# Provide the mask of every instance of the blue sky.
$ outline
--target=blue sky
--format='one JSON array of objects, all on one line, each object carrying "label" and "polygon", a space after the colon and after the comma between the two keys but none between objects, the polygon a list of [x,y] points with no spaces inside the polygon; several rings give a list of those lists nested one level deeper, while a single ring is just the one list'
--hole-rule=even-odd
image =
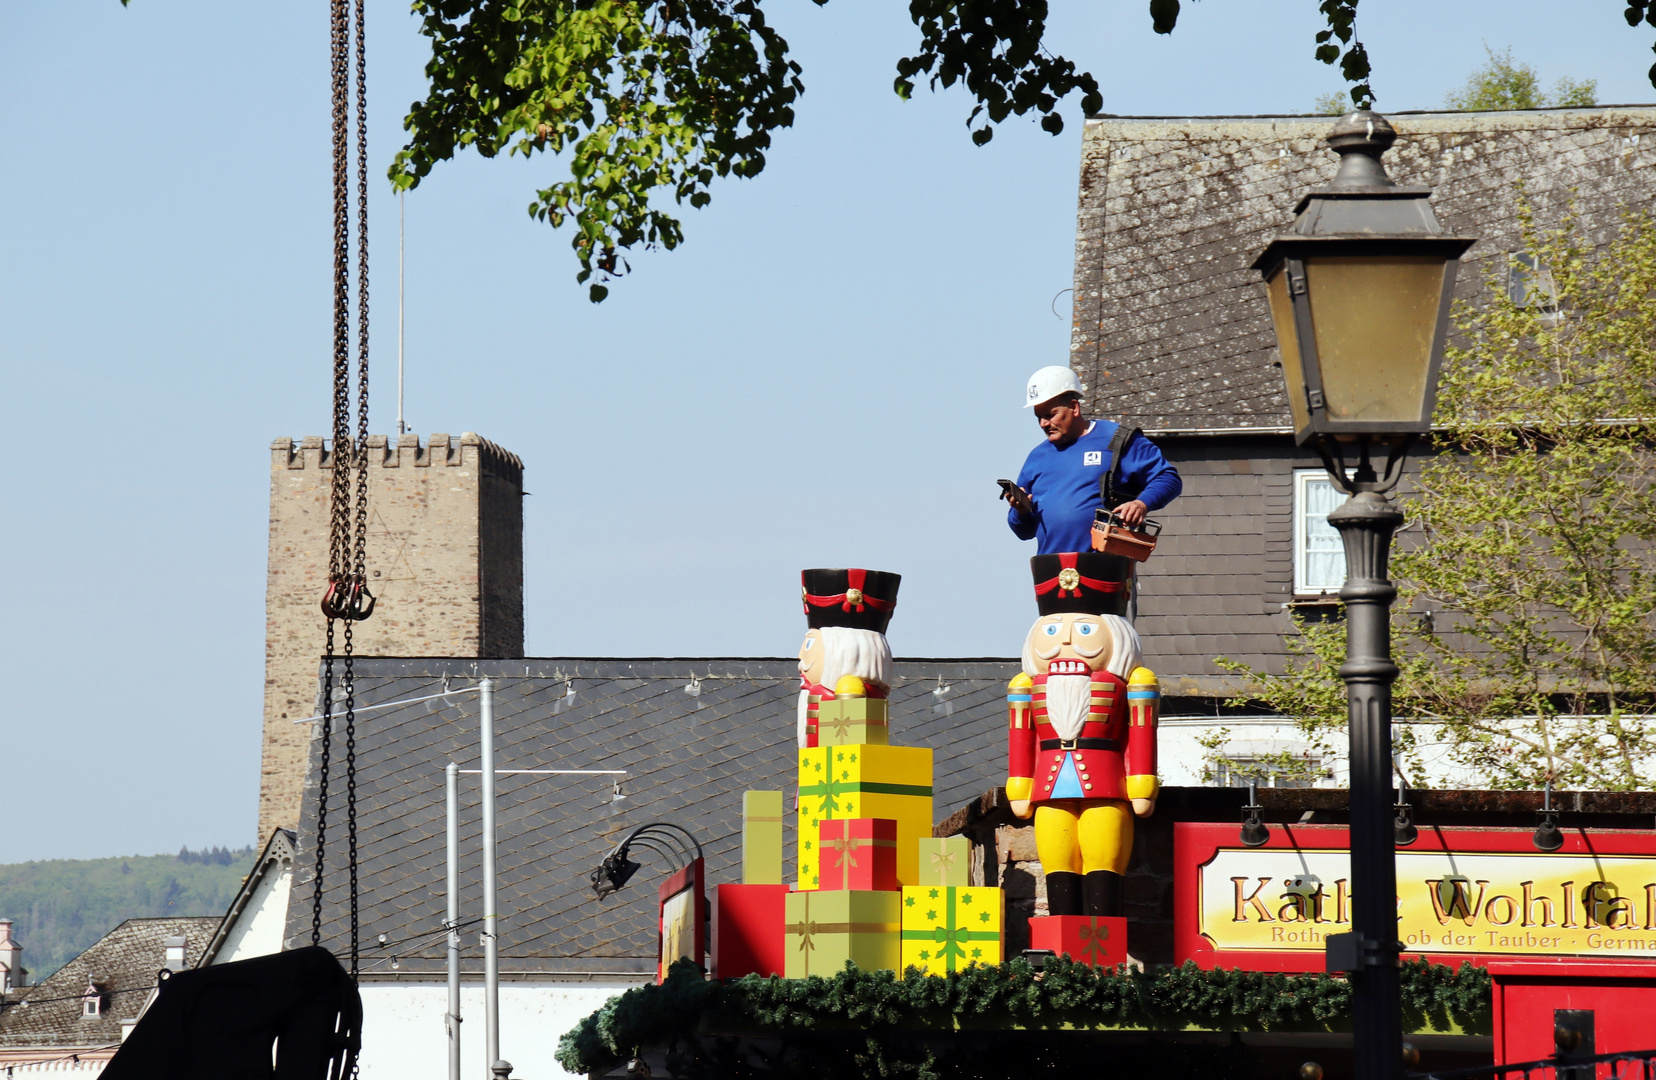
[{"label": "blue sky", "polygon": [[[777,0],[766,8],[803,65],[808,90],[759,179],[718,184],[710,209],[688,213],[680,251],[642,256],[601,307],[587,303],[565,238],[524,214],[532,192],[557,175],[557,162],[466,158],[442,165],[407,202],[407,415],[415,432],[478,430],[526,459],[527,649],[532,655],[658,653],[663,638],[634,642],[635,610],[652,599],[613,587],[639,574],[662,589],[716,585],[704,618],[672,627],[671,653],[785,655],[798,648],[797,569],[809,565],[865,565],[904,573],[903,602],[890,636],[901,656],[1013,654],[1028,618],[1026,549],[1004,529],[992,480],[1013,474],[1038,435],[1019,398],[1028,371],[1066,358],[1080,116],[1057,138],[1013,120],[983,149],[969,142],[963,92],[894,98],[891,67],[916,36],[901,2]],[[8,400],[3,650],[14,667],[2,712],[12,826],[0,833],[0,861],[160,851],[253,841],[258,773],[269,441],[327,429],[330,280],[326,5],[185,0],[0,0],[0,230],[0,354]],[[1312,58],[1315,0],[1191,3],[1171,38],[1151,34],[1142,0],[1054,4],[1054,45],[1100,76],[1108,113],[1162,115],[1298,112],[1341,83]],[[1648,102],[1651,29],[1629,30],[1615,5],[1368,0],[1359,29],[1373,56],[1381,110],[1435,107],[1483,58],[1486,43],[1557,77],[1598,78],[1601,102]],[[404,3],[370,3],[374,431],[395,430],[396,201],[379,178],[422,83],[423,43]]]}]

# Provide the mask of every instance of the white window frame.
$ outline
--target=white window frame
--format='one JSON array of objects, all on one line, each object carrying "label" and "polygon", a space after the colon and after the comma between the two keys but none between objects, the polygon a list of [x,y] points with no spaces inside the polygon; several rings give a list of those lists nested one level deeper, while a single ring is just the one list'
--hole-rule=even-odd
[{"label": "white window frame", "polygon": [[[1293,555],[1294,594],[1302,596],[1337,593],[1344,583],[1343,573],[1340,581],[1332,583],[1317,583],[1310,580],[1308,549],[1308,489],[1311,484],[1319,482],[1333,487],[1325,469],[1294,469],[1293,500],[1293,534],[1291,539]],[[1344,554],[1342,549],[1340,558],[1343,565]]]}]

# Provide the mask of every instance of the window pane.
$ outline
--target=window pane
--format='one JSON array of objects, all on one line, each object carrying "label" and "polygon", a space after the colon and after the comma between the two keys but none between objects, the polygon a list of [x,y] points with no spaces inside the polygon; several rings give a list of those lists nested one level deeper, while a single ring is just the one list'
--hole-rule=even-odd
[{"label": "window pane", "polygon": [[1299,488],[1302,501],[1299,515],[1300,533],[1295,539],[1301,571],[1300,592],[1336,591],[1345,583],[1346,571],[1343,543],[1339,534],[1327,521],[1328,515],[1342,503],[1344,496],[1333,485],[1326,475],[1303,474]]}]

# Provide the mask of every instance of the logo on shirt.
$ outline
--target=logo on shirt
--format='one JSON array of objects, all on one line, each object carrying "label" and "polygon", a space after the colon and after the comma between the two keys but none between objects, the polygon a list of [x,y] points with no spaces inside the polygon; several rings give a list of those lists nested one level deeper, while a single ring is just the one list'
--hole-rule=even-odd
[{"label": "logo on shirt", "polygon": [[1102,464],[1102,451],[1084,451],[1083,462],[1083,466],[1097,466]]}]

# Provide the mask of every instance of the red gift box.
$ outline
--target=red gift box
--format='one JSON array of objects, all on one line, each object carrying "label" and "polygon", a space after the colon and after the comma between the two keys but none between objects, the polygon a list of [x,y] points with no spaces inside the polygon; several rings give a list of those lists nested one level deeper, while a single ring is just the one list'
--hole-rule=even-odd
[{"label": "red gift box", "polygon": [[714,887],[711,911],[711,957],[710,974],[716,979],[730,979],[751,973],[783,975],[785,948],[785,900],[790,887],[785,884],[722,884]]},{"label": "red gift box", "polygon": [[819,830],[819,888],[825,890],[897,890],[901,887],[896,874],[897,825],[895,820],[880,818],[821,820]]},{"label": "red gift box", "polygon": [[1127,920],[1123,917],[1102,917],[1063,915],[1030,918],[1030,949],[1043,949],[1095,967],[1112,967],[1127,961]]}]

